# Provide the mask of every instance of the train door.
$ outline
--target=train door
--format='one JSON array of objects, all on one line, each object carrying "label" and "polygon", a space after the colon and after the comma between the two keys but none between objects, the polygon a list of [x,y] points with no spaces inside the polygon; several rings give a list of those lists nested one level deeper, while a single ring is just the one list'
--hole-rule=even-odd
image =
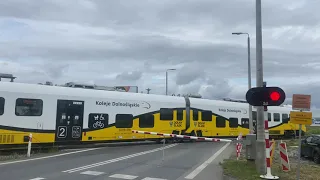
[{"label": "train door", "polygon": [[83,117],[84,105],[84,101],[68,100],[58,100],[57,102],[57,106],[56,127],[56,133],[55,140],[59,142],[64,141],[72,142],[73,141],[80,141],[82,137]]}]

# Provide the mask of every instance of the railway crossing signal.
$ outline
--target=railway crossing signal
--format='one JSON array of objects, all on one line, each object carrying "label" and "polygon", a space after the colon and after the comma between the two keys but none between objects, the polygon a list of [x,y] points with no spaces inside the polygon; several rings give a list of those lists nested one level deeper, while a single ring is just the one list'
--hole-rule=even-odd
[{"label": "railway crossing signal", "polygon": [[246,94],[246,99],[249,104],[253,106],[277,106],[281,105],[284,101],[286,97],[285,93],[281,88],[277,87],[256,87],[248,90]]}]

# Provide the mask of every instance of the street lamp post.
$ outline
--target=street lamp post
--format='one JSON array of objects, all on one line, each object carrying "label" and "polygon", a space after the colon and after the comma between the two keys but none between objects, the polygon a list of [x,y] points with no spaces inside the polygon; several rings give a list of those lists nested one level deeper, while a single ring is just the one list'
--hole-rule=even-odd
[{"label": "street lamp post", "polygon": [[173,71],[177,69],[167,69],[166,72],[166,96],[168,93],[168,71],[172,70]]},{"label": "street lamp post", "polygon": [[[251,89],[251,68],[250,51],[250,37],[249,33],[237,32],[231,33],[234,35],[239,35],[246,34],[247,36],[247,43],[248,59],[248,89]],[[253,128],[252,111],[252,107],[249,103],[249,126],[250,134],[253,133]]]}]

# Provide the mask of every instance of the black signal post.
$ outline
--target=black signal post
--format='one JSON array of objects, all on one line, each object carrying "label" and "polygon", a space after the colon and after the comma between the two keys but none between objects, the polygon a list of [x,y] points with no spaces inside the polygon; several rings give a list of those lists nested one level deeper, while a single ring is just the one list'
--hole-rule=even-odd
[{"label": "black signal post", "polygon": [[256,87],[248,90],[246,94],[246,99],[249,104],[253,106],[279,106],[285,101],[286,95],[284,91],[281,88],[277,87]]}]

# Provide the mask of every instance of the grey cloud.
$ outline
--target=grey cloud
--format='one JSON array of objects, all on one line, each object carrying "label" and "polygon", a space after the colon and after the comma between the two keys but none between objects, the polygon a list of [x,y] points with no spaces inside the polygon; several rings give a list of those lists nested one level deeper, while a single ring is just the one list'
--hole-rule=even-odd
[{"label": "grey cloud", "polygon": [[44,69],[46,69],[46,72],[50,78],[55,79],[63,77],[64,73],[69,67],[69,65],[67,64],[62,64],[48,63],[50,64],[45,64]]},{"label": "grey cloud", "polygon": [[[145,1],[141,3],[120,0],[114,1],[110,0],[78,1],[83,3],[71,3],[67,1],[61,1],[51,0],[39,2],[35,0],[26,1],[18,0],[11,0],[6,2],[2,2],[0,8],[0,16],[9,17],[14,17],[41,20],[45,20],[71,22],[76,22],[80,24],[89,24],[93,26],[128,26],[151,27],[164,29],[163,24],[171,25],[188,25],[192,24],[196,25],[200,23],[213,24],[216,26],[222,26],[223,21],[223,26],[234,27],[246,24],[254,25],[255,21],[255,2],[247,0],[227,0],[223,1],[217,0],[206,0],[188,1],[184,0],[164,1]],[[316,8],[319,6],[319,1],[311,0],[306,1],[296,0],[285,1],[287,2],[271,1],[263,1],[262,5],[263,17],[263,25],[267,27],[272,27],[282,25],[296,25],[313,26],[319,22],[319,13]],[[294,11],[287,8],[292,4],[296,4],[301,2],[305,4]]]},{"label": "grey cloud", "polygon": [[211,79],[210,81],[209,79],[209,86],[204,88],[204,90],[200,93],[202,94],[204,98],[212,99],[216,99],[227,98],[229,95],[232,89],[232,88],[229,84],[227,80],[215,80]]},{"label": "grey cloud", "polygon": [[[178,87],[178,88],[175,92],[175,94],[198,94],[201,87],[201,85],[199,81],[197,82],[193,82],[185,85],[179,86]],[[169,91],[170,93],[170,90]]]},{"label": "grey cloud", "polygon": [[[226,69],[220,69],[223,67],[232,69],[233,75],[241,74],[245,75],[247,71],[247,60],[246,48],[230,44],[205,44],[194,46],[177,40],[159,36],[139,36],[135,37],[124,37],[117,39],[122,41],[123,48],[119,49],[115,49],[111,47],[105,46],[105,48],[101,48],[101,44],[97,42],[89,45],[85,43],[80,43],[76,46],[72,46],[67,44],[62,44],[55,46],[42,44],[38,46],[36,44],[28,45],[22,43],[17,47],[8,46],[4,45],[0,45],[0,50],[9,54],[21,54],[17,57],[23,57],[49,59],[53,61],[89,61],[113,60],[111,61],[136,60],[150,63],[148,66],[153,66],[150,64],[158,64],[171,63],[178,64],[182,63],[199,62],[199,67],[193,66],[183,71],[185,72],[188,70],[197,71],[197,68],[211,70],[230,76],[232,73],[227,73]],[[263,51],[265,67],[264,68],[267,76],[291,76],[297,73],[296,69],[298,68],[302,75],[311,75],[320,74],[311,66],[301,67],[301,59],[307,59],[311,62],[316,62],[320,57],[320,53],[306,54],[308,53],[283,51],[265,48]],[[255,49],[252,47],[252,70],[255,71]],[[1,56],[11,58],[11,56],[4,54]],[[271,64],[278,61],[279,65]]]},{"label": "grey cloud", "polygon": [[290,104],[292,103],[292,98],[293,94],[306,94],[311,95],[311,105],[314,106],[320,107],[320,95],[319,91],[320,87],[320,82],[312,82],[314,83],[296,84],[288,85],[284,87],[282,87],[283,89],[286,93],[286,102]]},{"label": "grey cloud", "polygon": [[[50,79],[60,82],[80,80],[87,81],[91,80],[98,84],[108,85],[133,82],[142,86],[141,90],[150,87],[154,93],[164,93],[164,81],[157,76],[164,76],[165,68],[177,68],[176,83],[170,82],[169,92],[180,93],[200,93],[206,98],[216,98],[227,97],[244,98],[245,89],[237,91],[238,87],[232,87],[227,80],[233,78],[247,78],[247,51],[244,40],[242,46],[233,44],[242,40],[231,36],[231,32],[235,30],[251,32],[253,47],[255,43],[254,35],[255,25],[255,3],[251,0],[200,0],[194,1],[180,0],[146,1],[139,3],[134,1],[112,0],[79,1],[75,3],[63,0],[52,0],[42,1],[32,0],[26,1],[18,0],[0,1],[0,17],[28,19],[35,20],[32,24],[32,29],[28,29],[29,34],[28,39],[24,38],[16,42],[4,42],[0,44],[0,60],[17,62],[26,61],[20,64],[20,69],[12,69],[27,82],[43,81]],[[263,2],[263,43],[264,74],[266,78],[281,77],[295,77],[301,75],[307,77],[316,77],[320,75],[316,65],[301,66],[308,63],[316,63],[320,57],[316,40],[307,39],[304,35],[305,31],[287,30],[279,37],[273,28],[281,29],[282,26],[297,26],[316,31],[315,27],[319,24],[320,14],[316,8],[320,5],[319,1],[287,0],[283,1],[269,0]],[[64,22],[81,25],[85,28],[100,27],[106,31],[113,31],[112,35],[91,30],[86,32],[76,33],[79,29],[65,25],[61,28],[52,29],[43,27],[37,28],[37,21],[56,23]],[[309,84],[307,88],[298,85],[287,86],[289,95],[296,92],[311,93],[315,99],[314,103],[320,105],[320,101],[316,100],[317,92],[308,88],[319,89],[315,84]],[[252,49],[252,76],[255,77],[255,48]],[[287,7],[302,3],[300,8],[292,11]],[[35,60],[44,62],[39,65],[33,64]]]},{"label": "grey cloud", "polygon": [[177,85],[170,84],[169,89],[170,94],[174,93],[175,94],[199,94],[203,97],[201,98],[210,99],[219,99],[229,97],[233,87],[231,87],[228,81],[229,80],[210,77],[206,76],[206,78],[199,78],[188,83],[181,85]]},{"label": "grey cloud", "polygon": [[134,81],[139,80],[142,76],[142,72],[140,71],[135,71],[131,72],[124,72],[116,76],[117,79],[125,81]]},{"label": "grey cloud", "polygon": [[[294,83],[292,84],[276,85],[280,87],[285,91],[286,95],[286,99],[284,103],[285,104],[292,104],[292,98],[293,94],[304,94],[311,95],[311,104],[312,108],[319,108],[320,106],[320,95],[319,91],[320,87],[320,82],[315,82],[311,83]],[[232,88],[232,90],[228,95],[228,97],[238,99],[244,99],[245,101],[245,94],[247,90],[247,86],[242,86],[242,87],[235,89],[237,88]]]},{"label": "grey cloud", "polygon": [[205,76],[204,67],[203,69],[202,64],[194,62],[189,64],[188,64],[181,68],[178,72],[176,78],[176,84],[179,85],[183,85],[188,84],[193,81],[199,78],[204,78]]}]

